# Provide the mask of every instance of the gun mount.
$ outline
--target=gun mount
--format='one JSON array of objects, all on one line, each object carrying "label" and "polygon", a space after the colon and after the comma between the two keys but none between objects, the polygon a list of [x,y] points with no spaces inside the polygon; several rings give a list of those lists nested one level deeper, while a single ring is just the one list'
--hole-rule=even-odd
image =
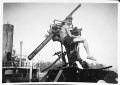
[{"label": "gun mount", "polygon": [[106,82],[107,83],[112,83],[116,84],[117,82],[115,79],[118,77],[116,73],[114,71],[106,70],[112,67],[111,66],[105,67],[98,69],[81,69],[75,66],[71,67],[62,67],[64,68],[57,67],[53,69],[50,69],[47,73],[41,80],[41,82],[57,82],[55,81],[60,82],[87,82],[96,83],[100,81],[98,80],[102,80]]}]

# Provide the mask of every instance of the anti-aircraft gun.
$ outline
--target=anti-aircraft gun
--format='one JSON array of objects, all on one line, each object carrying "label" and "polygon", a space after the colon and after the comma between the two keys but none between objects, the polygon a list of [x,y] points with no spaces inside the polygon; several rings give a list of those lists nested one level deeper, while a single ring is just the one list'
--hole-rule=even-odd
[{"label": "anti-aircraft gun", "polygon": [[72,16],[75,11],[82,5],[80,4],[66,17],[63,21],[59,21],[62,23],[58,23],[56,24],[55,22],[60,20],[54,20],[54,24],[50,25],[51,32],[50,30],[49,34],[45,40],[32,52],[28,57],[29,61],[30,60],[43,48],[51,39],[55,37],[55,34],[56,36],[59,30],[61,26],[62,28],[63,23],[65,22],[66,18]]}]

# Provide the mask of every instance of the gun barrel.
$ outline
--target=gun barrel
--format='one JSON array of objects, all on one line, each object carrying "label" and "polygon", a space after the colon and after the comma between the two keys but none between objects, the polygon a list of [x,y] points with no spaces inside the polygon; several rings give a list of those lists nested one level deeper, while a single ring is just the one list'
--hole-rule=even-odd
[{"label": "gun barrel", "polygon": [[52,33],[39,45],[28,57],[29,61],[30,60],[43,48],[52,38],[54,34]]},{"label": "gun barrel", "polygon": [[73,13],[80,7],[81,7],[81,4],[80,4],[70,13],[64,20],[64,22],[66,18],[70,16],[72,16]]}]

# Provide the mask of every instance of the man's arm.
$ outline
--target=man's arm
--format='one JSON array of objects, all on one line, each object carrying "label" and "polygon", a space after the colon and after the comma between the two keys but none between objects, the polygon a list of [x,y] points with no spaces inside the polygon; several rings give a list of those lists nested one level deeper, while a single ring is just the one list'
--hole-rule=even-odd
[{"label": "man's arm", "polygon": [[76,38],[79,36],[72,35],[70,31],[66,26],[65,29],[69,37]]}]

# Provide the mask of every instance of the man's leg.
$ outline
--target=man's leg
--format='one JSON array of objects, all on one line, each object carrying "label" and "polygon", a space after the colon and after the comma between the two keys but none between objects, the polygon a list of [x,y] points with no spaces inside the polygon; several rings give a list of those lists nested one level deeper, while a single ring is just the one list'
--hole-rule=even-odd
[{"label": "man's leg", "polygon": [[77,59],[81,65],[82,61],[82,60],[79,53],[79,46],[75,47],[78,49],[76,49],[77,53]]},{"label": "man's leg", "polygon": [[75,38],[74,41],[74,42],[78,42],[83,43],[83,45],[85,49],[88,56],[87,55],[87,59],[95,60],[91,55],[90,53],[88,44],[86,40],[80,37],[79,38]]},{"label": "man's leg", "polygon": [[67,65],[67,63],[64,55],[62,58],[62,65],[65,66]]},{"label": "man's leg", "polygon": [[79,51],[79,47],[78,45],[76,50],[77,52],[77,59],[82,67],[85,68],[89,68],[89,67],[86,61],[83,61],[80,56]]}]

